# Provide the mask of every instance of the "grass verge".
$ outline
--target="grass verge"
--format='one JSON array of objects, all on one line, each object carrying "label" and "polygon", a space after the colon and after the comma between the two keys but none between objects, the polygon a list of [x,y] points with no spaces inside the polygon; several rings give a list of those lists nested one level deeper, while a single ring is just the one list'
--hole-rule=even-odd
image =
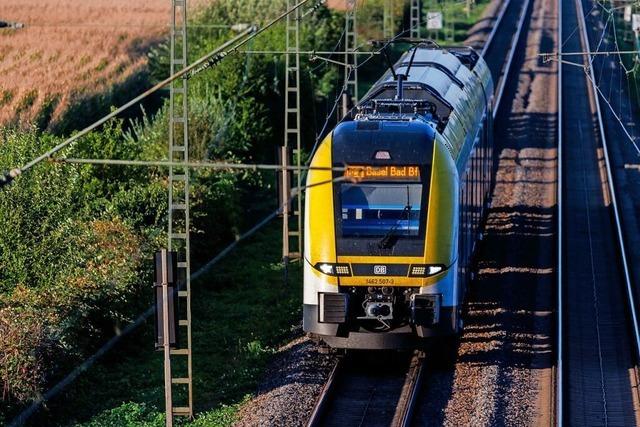
[{"label": "grass verge", "polygon": [[[224,426],[232,424],[240,406],[253,392],[276,348],[291,335],[291,325],[297,324],[301,316],[301,270],[298,264],[293,264],[288,287],[283,286],[279,251],[281,238],[279,224],[275,221],[261,232],[240,246],[208,274],[192,284],[194,398],[198,415],[193,422],[178,420],[179,425],[208,426]],[[52,402],[53,411],[39,415],[34,424],[98,426],[164,426],[164,405],[162,355],[153,351],[153,325],[148,323],[137,333],[130,337],[108,357],[83,376],[65,395]]]},{"label": "grass verge", "polygon": [[436,2],[432,0],[424,2],[423,10],[425,19],[429,11],[440,12],[443,14],[443,20],[444,30],[436,31],[423,30],[423,36],[430,38],[440,44],[447,45],[461,43],[467,39],[470,28],[479,21],[491,0],[476,0],[469,13],[467,13],[466,1],[456,1]]}]

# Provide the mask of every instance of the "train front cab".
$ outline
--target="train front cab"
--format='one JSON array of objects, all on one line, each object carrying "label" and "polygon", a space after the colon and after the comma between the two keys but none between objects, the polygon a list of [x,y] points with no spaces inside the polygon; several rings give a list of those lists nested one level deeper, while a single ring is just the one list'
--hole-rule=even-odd
[{"label": "train front cab", "polygon": [[[345,181],[310,187],[306,196],[304,288],[304,330],[330,346],[341,348],[384,349],[413,348],[425,343],[426,338],[455,336],[461,329],[460,310],[464,286],[468,278],[470,255],[481,218],[482,183],[486,181],[486,151],[481,143],[473,152],[462,182],[450,153],[428,124],[416,122],[365,124],[347,122],[342,124],[322,143],[314,157],[312,167],[351,165],[370,166],[370,174],[379,175],[393,167],[405,177],[367,177],[358,182]],[[307,186],[342,178],[339,172],[315,170],[310,172]],[[409,168],[419,167],[420,175],[407,177]],[[399,224],[398,229],[389,234],[393,224]],[[350,173],[363,172],[355,166]],[[458,256],[458,245],[464,251]],[[396,241],[385,244],[389,237]]]}]

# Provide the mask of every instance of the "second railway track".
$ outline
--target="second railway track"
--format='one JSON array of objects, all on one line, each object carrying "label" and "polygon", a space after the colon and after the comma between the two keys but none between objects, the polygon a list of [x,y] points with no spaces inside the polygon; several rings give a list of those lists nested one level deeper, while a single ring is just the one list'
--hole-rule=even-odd
[{"label": "second railway track", "polygon": [[[558,368],[556,409],[558,425],[637,425],[639,412],[637,363],[639,339],[635,309],[619,215],[607,149],[607,139],[593,78],[593,69],[588,65],[589,57],[574,57],[576,64],[561,64],[559,165],[559,261]],[[581,0],[561,1],[561,16],[559,28],[563,50],[567,52],[590,52],[583,9]]]}]

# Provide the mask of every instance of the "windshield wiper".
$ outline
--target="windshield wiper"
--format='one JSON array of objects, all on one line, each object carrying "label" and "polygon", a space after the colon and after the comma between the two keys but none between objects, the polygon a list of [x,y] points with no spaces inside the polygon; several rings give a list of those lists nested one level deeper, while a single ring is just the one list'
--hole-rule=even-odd
[{"label": "windshield wiper", "polygon": [[[396,236],[396,232],[400,225],[400,223],[396,223],[393,227],[390,228],[383,238],[379,241],[378,245],[379,249],[388,249],[392,247],[395,243],[394,241],[392,245],[392,239]],[[407,204],[404,208],[402,214],[407,213],[407,222],[409,222],[409,214],[411,210],[411,205]]]},{"label": "windshield wiper", "polygon": [[[378,245],[379,249],[388,249],[392,247],[396,243],[391,241],[395,235],[396,237],[396,230],[399,228],[400,224],[399,222],[389,229],[389,231],[385,235],[379,242]],[[410,191],[409,186],[406,187],[407,193],[407,203],[402,211],[401,216],[406,212],[407,228],[407,235],[411,234],[410,233],[410,213],[412,207],[410,203]]]}]

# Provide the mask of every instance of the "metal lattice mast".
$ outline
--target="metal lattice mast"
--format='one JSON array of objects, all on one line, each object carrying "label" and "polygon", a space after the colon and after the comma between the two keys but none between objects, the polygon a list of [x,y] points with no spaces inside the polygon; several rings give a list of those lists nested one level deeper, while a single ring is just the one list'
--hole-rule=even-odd
[{"label": "metal lattice mast", "polygon": [[395,25],[394,24],[394,0],[384,0],[383,21],[383,39],[390,39],[393,35]]},{"label": "metal lattice mast", "polygon": [[[285,123],[284,146],[282,161],[284,165],[289,165],[291,161],[288,157],[290,150],[293,154],[293,163],[298,167],[293,171],[297,197],[294,198],[293,209],[289,209],[291,205],[287,202],[283,210],[283,259],[286,264],[289,260],[300,258],[302,251],[302,198],[299,191],[302,186],[301,161],[301,135],[300,92],[300,11],[298,7],[294,13],[287,16],[286,22],[285,85]],[[288,0],[287,5],[289,10],[296,6],[297,0]],[[283,184],[285,189],[289,186],[288,179],[283,177]],[[285,190],[288,200],[291,196],[291,191]],[[291,222],[289,213],[294,218]],[[289,176],[285,172],[282,177]]]},{"label": "metal lattice mast", "polygon": [[356,0],[347,0],[347,10],[345,16],[345,72],[345,83],[347,90],[348,96],[350,96],[351,105],[355,105],[358,100],[358,72],[357,68],[358,64],[357,54],[349,52],[355,52],[357,48],[357,20],[356,22],[357,9]]},{"label": "metal lattice mast", "polygon": [[410,13],[410,38],[421,38],[421,4],[420,0],[411,0]]},{"label": "metal lattice mast", "polygon": [[[170,412],[171,416],[176,415],[193,417],[191,314],[190,224],[189,197],[190,174],[186,165],[189,161],[187,79],[174,80],[170,85],[169,128],[169,159],[174,162],[185,163],[185,167],[175,166],[169,167],[168,249],[177,253],[178,293],[180,312],[176,314],[178,318],[179,336],[187,338],[180,341],[180,348],[171,350],[168,371],[171,375],[171,386],[165,392],[171,397],[166,401],[171,404]],[[170,70],[172,75],[184,68],[188,65],[187,52],[187,0],[172,0]],[[181,405],[175,405],[172,401],[180,401]],[[177,388],[176,393],[172,391],[174,384]],[[169,426],[169,416],[167,422]]]}]

